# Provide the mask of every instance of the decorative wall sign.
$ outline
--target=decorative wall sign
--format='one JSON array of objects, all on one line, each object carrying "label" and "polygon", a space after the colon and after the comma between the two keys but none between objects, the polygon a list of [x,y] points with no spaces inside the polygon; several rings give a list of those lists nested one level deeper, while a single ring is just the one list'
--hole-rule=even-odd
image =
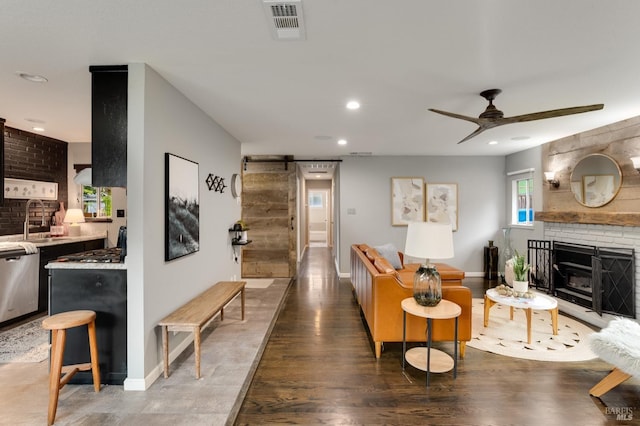
[{"label": "decorative wall sign", "polygon": [[27,180],[8,178],[4,178],[4,197],[7,199],[33,199],[35,198],[45,200],[57,200],[58,196],[58,183],[54,182],[47,182]]},{"label": "decorative wall sign", "polygon": [[224,182],[224,178],[219,176],[214,176],[214,175],[210,173],[207,178],[206,181],[209,190],[215,190],[215,192],[218,192],[223,193],[225,188],[227,187]]},{"label": "decorative wall sign", "polygon": [[194,252],[199,251],[199,186],[198,163],[171,154],[166,152],[165,157],[166,178],[165,183],[166,194],[165,207],[165,260],[168,261]]},{"label": "decorative wall sign", "polygon": [[424,221],[424,182],[423,178],[413,177],[391,177],[392,195],[392,226],[405,226],[410,222],[417,221],[421,222]]},{"label": "decorative wall sign", "polygon": [[444,223],[451,223],[453,231],[457,231],[458,225],[458,205],[457,184],[453,183],[427,183],[427,219],[429,222]]}]

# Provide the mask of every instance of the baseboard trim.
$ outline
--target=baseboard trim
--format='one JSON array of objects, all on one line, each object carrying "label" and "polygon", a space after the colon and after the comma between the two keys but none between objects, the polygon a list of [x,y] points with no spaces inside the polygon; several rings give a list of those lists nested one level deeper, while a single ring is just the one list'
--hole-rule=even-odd
[{"label": "baseboard trim", "polygon": [[[128,378],[124,380],[124,391],[146,391],[157,379],[163,375],[164,369],[162,359],[149,373],[148,375],[143,378],[138,379]],[[193,333],[189,333],[169,354],[169,365],[189,346],[193,343],[194,339]],[[220,314],[216,314],[214,318],[218,316]]]}]

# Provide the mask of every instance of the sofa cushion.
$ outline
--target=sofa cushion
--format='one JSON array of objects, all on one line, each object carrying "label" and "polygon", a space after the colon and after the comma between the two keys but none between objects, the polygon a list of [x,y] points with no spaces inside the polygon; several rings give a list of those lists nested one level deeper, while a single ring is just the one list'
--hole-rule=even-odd
[{"label": "sofa cushion", "polygon": [[374,262],[376,258],[380,257],[380,254],[373,248],[370,247],[364,252],[370,262]]},{"label": "sofa cushion", "polygon": [[380,256],[380,257],[375,258],[374,263],[374,265],[379,272],[387,274],[396,274],[396,270],[386,258]]},{"label": "sofa cushion", "polygon": [[388,243],[383,245],[374,247],[381,256],[387,259],[395,269],[402,269],[403,267],[397,248],[391,243]]}]

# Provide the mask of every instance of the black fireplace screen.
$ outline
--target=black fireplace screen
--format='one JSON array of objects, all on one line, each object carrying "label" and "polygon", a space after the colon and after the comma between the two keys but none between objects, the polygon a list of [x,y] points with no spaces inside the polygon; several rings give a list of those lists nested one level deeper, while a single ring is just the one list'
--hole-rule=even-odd
[{"label": "black fireplace screen", "polygon": [[553,249],[550,241],[538,240],[528,240],[528,259],[532,267],[531,282],[535,287],[567,301],[592,309],[598,313],[606,312],[617,315],[635,318],[635,260],[634,249],[608,248],[561,242],[553,242]]}]

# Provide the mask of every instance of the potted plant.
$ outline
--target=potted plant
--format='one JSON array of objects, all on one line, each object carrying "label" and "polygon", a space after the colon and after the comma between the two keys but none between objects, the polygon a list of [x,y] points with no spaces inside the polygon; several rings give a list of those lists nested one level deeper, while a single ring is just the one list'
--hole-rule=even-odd
[{"label": "potted plant", "polygon": [[514,291],[524,293],[528,291],[528,274],[530,266],[526,261],[524,255],[520,255],[516,249],[514,256],[512,258],[512,265],[514,277],[513,284]]}]

